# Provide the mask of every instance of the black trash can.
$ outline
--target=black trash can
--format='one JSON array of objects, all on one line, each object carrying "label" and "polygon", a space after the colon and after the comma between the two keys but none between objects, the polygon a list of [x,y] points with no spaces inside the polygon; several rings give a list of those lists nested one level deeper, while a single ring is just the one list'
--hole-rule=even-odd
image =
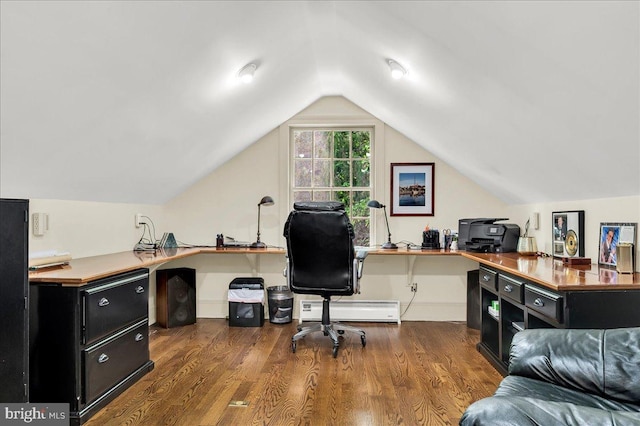
[{"label": "black trash can", "polygon": [[272,286],[267,288],[267,292],[269,312],[269,320],[271,323],[282,324],[289,323],[292,321],[293,305],[293,294],[287,286]]}]

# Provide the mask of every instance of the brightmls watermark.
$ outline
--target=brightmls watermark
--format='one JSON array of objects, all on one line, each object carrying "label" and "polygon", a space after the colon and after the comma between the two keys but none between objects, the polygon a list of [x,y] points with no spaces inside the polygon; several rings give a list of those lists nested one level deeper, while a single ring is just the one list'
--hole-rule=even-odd
[{"label": "brightmls watermark", "polygon": [[0,426],[32,425],[41,426],[69,426],[69,403],[0,403]]}]

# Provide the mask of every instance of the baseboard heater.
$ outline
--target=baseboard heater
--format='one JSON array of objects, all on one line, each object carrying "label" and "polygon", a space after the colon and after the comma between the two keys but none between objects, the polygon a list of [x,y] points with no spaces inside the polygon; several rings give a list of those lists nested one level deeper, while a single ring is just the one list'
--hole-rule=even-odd
[{"label": "baseboard heater", "polygon": [[[330,306],[330,318],[333,321],[376,322],[392,322],[401,323],[400,316],[400,302],[392,300],[352,300],[350,301],[331,301]],[[320,321],[322,314],[322,300],[300,300],[299,322],[308,321]]]}]

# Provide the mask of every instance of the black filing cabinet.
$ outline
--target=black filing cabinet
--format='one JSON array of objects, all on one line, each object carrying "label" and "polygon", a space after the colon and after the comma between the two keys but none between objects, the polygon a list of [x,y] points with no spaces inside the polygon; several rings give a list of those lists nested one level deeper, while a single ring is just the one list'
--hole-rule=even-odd
[{"label": "black filing cabinet", "polygon": [[1,199],[0,204],[0,403],[16,403],[28,401],[28,378],[29,374],[28,363],[29,356],[28,349],[28,281],[27,274],[28,260],[28,216],[29,204],[28,200]]},{"label": "black filing cabinet", "polygon": [[31,283],[31,368],[30,389],[32,402],[61,402],[70,404],[70,415],[72,424],[79,424],[83,422],[145,374],[153,369],[154,364],[149,358],[148,331],[148,304],[149,274],[147,269],[141,269],[94,281],[82,286],[64,286],[54,283]]}]

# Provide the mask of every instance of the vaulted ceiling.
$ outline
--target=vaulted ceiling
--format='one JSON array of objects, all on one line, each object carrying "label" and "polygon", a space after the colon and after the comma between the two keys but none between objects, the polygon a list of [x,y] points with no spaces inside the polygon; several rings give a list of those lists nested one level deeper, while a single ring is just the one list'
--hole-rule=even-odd
[{"label": "vaulted ceiling", "polygon": [[[227,2],[113,1],[109,2],[1,1],[0,191],[2,196],[147,203],[160,204],[172,198],[316,100],[329,95],[343,96],[410,138],[501,199],[510,204],[640,195],[640,10],[638,1],[569,1],[565,2],[437,1],[245,1]],[[252,85],[242,85],[236,80],[238,70],[251,61],[259,65]],[[405,80],[391,80],[386,61],[391,57],[409,70]]]}]

